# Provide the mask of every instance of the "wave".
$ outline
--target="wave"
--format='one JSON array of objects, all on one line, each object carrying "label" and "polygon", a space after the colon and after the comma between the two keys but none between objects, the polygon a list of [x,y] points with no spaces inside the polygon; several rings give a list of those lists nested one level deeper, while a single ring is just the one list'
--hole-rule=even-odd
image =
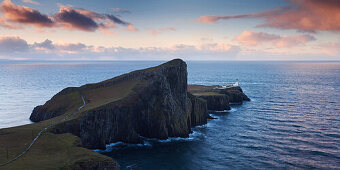
[{"label": "wave", "polygon": [[233,107],[232,106],[230,110],[214,111],[216,110],[209,110],[209,113],[213,113],[211,114],[218,113],[226,113],[235,112],[239,109]]},{"label": "wave", "polygon": [[169,138],[164,140],[153,138],[148,138],[142,137],[143,141],[143,144],[131,144],[123,142],[117,142],[111,143],[106,145],[106,149],[105,150],[99,149],[92,150],[100,153],[103,152],[110,152],[116,149],[130,148],[143,147],[151,147],[156,144],[166,143],[181,142],[189,142],[199,140],[202,138],[205,138],[205,135],[202,133],[197,131],[198,129],[206,127],[206,125],[201,125],[203,126],[198,126],[193,128],[193,132],[186,138],[180,137],[169,137]]}]

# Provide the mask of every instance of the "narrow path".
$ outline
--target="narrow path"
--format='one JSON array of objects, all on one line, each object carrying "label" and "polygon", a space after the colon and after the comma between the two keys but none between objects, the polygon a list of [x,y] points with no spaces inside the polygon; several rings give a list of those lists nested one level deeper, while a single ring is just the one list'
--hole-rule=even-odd
[{"label": "narrow path", "polygon": [[47,131],[50,127],[55,126],[55,125],[64,121],[68,119],[74,115],[75,114],[79,112],[86,104],[86,103],[81,93],[79,92],[83,102],[83,105],[81,106],[75,111],[67,115],[61,120],[51,124],[48,126],[42,129],[37,135],[28,147],[20,154],[14,158],[10,160],[7,161],[7,162],[0,164],[0,168],[2,166],[4,166],[16,160],[21,157],[29,151],[29,150],[32,146],[43,133]]}]

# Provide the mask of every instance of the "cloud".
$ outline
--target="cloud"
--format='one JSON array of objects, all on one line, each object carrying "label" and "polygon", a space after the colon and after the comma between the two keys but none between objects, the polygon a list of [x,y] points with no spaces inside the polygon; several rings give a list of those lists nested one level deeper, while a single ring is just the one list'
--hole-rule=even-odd
[{"label": "cloud", "polygon": [[112,22],[123,25],[129,25],[127,22],[123,21],[115,16],[113,15],[111,15],[107,14],[106,17],[112,21]]},{"label": "cloud", "polygon": [[100,29],[107,32],[108,29],[114,28],[117,26],[114,24],[118,24],[129,27],[129,25],[133,26],[132,25],[124,21],[113,15],[107,14],[101,14],[93,11],[82,9],[75,9],[71,7],[61,6],[59,11],[54,17],[58,23],[62,24],[64,28],[70,29],[73,30],[80,30],[87,31],[91,32]]},{"label": "cloud", "polygon": [[0,17],[0,26],[5,28],[12,29],[20,29],[23,28],[19,25],[14,25],[9,23],[4,19]]},{"label": "cloud", "polygon": [[[38,11],[30,8],[29,7],[21,6],[13,4],[10,0],[4,0],[4,1],[0,6],[0,11],[3,13],[4,19],[7,22],[18,24],[30,25],[38,27],[52,27],[56,24],[46,15],[42,14]],[[9,28],[11,27],[6,27]]]},{"label": "cloud", "polygon": [[294,35],[286,36],[288,35],[283,36],[272,34],[261,32],[257,32],[246,30],[241,33],[241,34],[234,38],[234,40],[246,46],[256,46],[265,43],[269,43],[275,46],[275,47],[282,48],[294,47],[299,45],[303,45],[310,41],[316,40],[313,36],[300,34],[298,35]]},{"label": "cloud", "polygon": [[282,36],[278,40],[274,41],[274,43],[276,47],[285,48],[294,47],[300,45],[304,45],[308,42],[316,40],[313,36],[307,35],[303,35],[299,34],[301,35]]},{"label": "cloud", "polygon": [[129,24],[127,28],[127,30],[132,32],[136,32],[139,30],[136,28],[131,24]]},{"label": "cloud", "polygon": [[58,22],[62,24],[64,28],[71,29],[87,31],[94,31],[98,29],[99,25],[90,17],[86,15],[80,13],[73,9],[69,8],[61,8],[59,12],[57,13],[55,17]]},{"label": "cloud", "polygon": [[[78,30],[90,32],[93,32],[99,29],[105,32],[110,32],[110,29],[116,28],[116,24],[124,26],[127,29],[131,31],[137,31],[137,29],[131,24],[111,14],[103,14],[88,10],[84,9],[78,9],[68,6],[59,5],[60,8],[58,13],[50,16],[41,13],[37,10],[24,6],[15,5],[9,0],[5,0],[0,6],[0,10],[4,16],[0,18],[0,26],[11,29],[18,29],[22,27],[28,25],[40,28],[56,28],[72,30]],[[36,1],[24,0],[26,2],[34,2]]]},{"label": "cloud", "polygon": [[23,52],[25,52],[29,50],[29,46],[26,41],[18,37],[2,36],[0,36],[0,54],[13,54]]},{"label": "cloud", "polygon": [[22,0],[22,2],[27,3],[33,4],[36,5],[40,5],[40,3],[32,0]]},{"label": "cloud", "polygon": [[321,51],[326,54],[330,56],[337,57],[339,57],[340,55],[340,39],[337,41],[333,42],[329,42],[321,44]]},{"label": "cloud", "polygon": [[260,32],[249,31],[248,30],[244,31],[241,34],[233,39],[244,45],[249,46],[255,46],[265,42],[270,42],[274,40],[280,39],[280,36],[277,35]]},{"label": "cloud", "polygon": [[207,42],[212,42],[213,40],[213,38],[207,37],[203,37],[199,40]]},{"label": "cloud", "polygon": [[[2,36],[4,37],[0,37],[0,59],[10,59],[15,60],[19,59],[52,60],[166,60],[174,58],[181,58],[187,60],[256,60],[260,59],[267,60],[318,60],[322,59],[327,60],[339,60],[340,50],[339,51],[340,40],[334,42],[330,42],[313,46],[313,50],[306,50],[307,47],[300,48],[292,50],[285,50],[281,48],[273,48],[266,50],[261,50],[254,48],[241,48],[237,46],[224,43],[206,43],[194,45],[186,44],[177,44],[167,47],[148,47],[136,48],[114,47],[93,46],[80,43],[55,43],[50,40],[29,44],[24,40],[18,37]],[[276,39],[275,42],[269,41],[267,42],[275,45]],[[286,41],[283,35],[279,37],[284,39],[281,41]]]},{"label": "cloud", "polygon": [[269,27],[283,29],[293,29],[306,32],[325,31],[340,31],[340,0],[288,0],[290,4],[286,6],[279,7],[269,11],[247,14],[243,15],[221,16],[202,16],[196,20],[200,23],[215,24],[221,20],[239,19],[246,18],[259,18],[264,19],[265,23],[257,26],[260,27]]},{"label": "cloud", "polygon": [[209,24],[217,24],[217,21],[222,20],[234,19],[243,18],[251,17],[253,15],[251,14],[246,14],[248,15],[243,15],[227,16],[202,16],[197,19],[197,22]]},{"label": "cloud", "polygon": [[147,30],[149,31],[149,34],[153,35],[157,35],[164,32],[169,31],[176,31],[176,28],[170,26],[166,26],[166,27],[155,29],[151,29]]},{"label": "cloud", "polygon": [[24,40],[18,37],[0,37],[0,58],[5,59],[25,59],[48,60],[115,60],[150,60],[154,59],[163,60],[180,57],[184,59],[197,60],[226,60],[235,58],[240,50],[237,46],[221,43],[210,43],[198,45],[193,45],[179,44],[167,47],[149,47],[135,48],[113,47],[93,46],[80,43],[54,43],[50,40],[46,40],[41,42],[36,42],[32,44],[29,44]]},{"label": "cloud", "polygon": [[55,49],[55,48],[51,40],[46,39],[46,40],[40,43],[35,42],[32,46],[34,48],[40,50],[51,50]]}]

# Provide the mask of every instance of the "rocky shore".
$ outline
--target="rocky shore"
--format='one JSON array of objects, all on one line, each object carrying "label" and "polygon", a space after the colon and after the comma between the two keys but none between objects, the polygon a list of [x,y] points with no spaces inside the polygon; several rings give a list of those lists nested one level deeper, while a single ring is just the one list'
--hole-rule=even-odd
[{"label": "rocky shore", "polygon": [[[77,146],[93,149],[98,148],[104,149],[107,144],[120,141],[128,143],[143,143],[142,138],[149,138],[166,139],[170,137],[187,137],[191,132],[192,127],[205,124],[210,117],[207,110],[229,110],[231,102],[241,103],[249,100],[240,87],[235,87],[227,89],[217,89],[213,86],[187,85],[187,64],[178,58],[158,66],[128,73],[99,83],[89,84],[79,87],[70,87],[63,90],[54,96],[43,105],[35,107],[30,117],[33,122],[40,122],[37,124],[46,124],[65,115],[75,111],[82,103],[81,97],[84,97],[86,104],[79,112],[68,119],[53,126],[49,132],[54,135],[72,134],[79,139]],[[111,158],[104,158],[105,161],[87,162],[76,165],[79,167],[110,167],[111,169],[120,168]],[[38,126],[36,124],[27,126]]]}]

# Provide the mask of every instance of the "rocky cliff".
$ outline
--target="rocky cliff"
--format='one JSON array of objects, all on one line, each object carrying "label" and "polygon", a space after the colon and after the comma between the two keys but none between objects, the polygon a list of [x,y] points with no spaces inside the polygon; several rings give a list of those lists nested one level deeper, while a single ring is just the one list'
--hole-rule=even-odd
[{"label": "rocky cliff", "polygon": [[191,113],[190,116],[190,122],[191,126],[195,126],[202,125],[207,123],[207,119],[210,118],[210,117],[208,113],[207,101],[203,99],[199,98],[195,96],[190,93],[188,93],[188,96],[190,100],[189,111]]},{"label": "rocky cliff", "polygon": [[89,148],[104,148],[106,144],[118,141],[133,143],[142,143],[141,137],[164,139],[171,137],[187,137],[191,131],[191,126],[205,124],[208,116],[207,105],[205,101],[192,95],[188,97],[187,88],[187,64],[178,58],[156,67],[136,71],[113,78],[99,83],[86,85],[76,88],[67,88],[61,91],[45,104],[34,109],[30,118],[35,122],[52,118],[72,111],[75,106],[79,106],[81,102],[80,92],[88,102],[84,109],[77,117],[59,124],[52,130],[56,133],[64,133],[69,132],[80,137],[83,146]]},{"label": "rocky cliff", "polygon": [[218,111],[229,110],[230,110],[230,103],[241,103],[244,101],[250,101],[250,99],[244,94],[242,89],[239,87],[233,87],[224,89],[220,89],[216,88],[219,86],[213,86],[193,85],[189,85],[187,90],[195,96],[199,98],[205,99],[207,102],[207,106],[208,110]]},{"label": "rocky cliff", "polygon": [[142,137],[164,139],[171,137],[187,137],[191,132],[191,127],[206,124],[209,117],[208,110],[226,110],[230,109],[229,102],[241,102],[249,99],[242,91],[242,89],[238,87],[226,89],[217,89],[213,86],[187,85],[187,66],[185,62],[179,59],[175,59],[159,66],[136,71],[119,76],[99,83],[89,84],[79,87],[70,87],[63,90],[54,96],[42,106],[37,106],[32,113],[30,119],[35,122],[46,120],[57,117],[61,117],[74,112],[83,102],[81,97],[85,97],[86,105],[79,113],[67,120],[57,124],[51,131],[56,134],[71,133],[81,138],[82,146],[88,148],[104,148],[106,144],[120,141],[130,143],[143,143]]}]

